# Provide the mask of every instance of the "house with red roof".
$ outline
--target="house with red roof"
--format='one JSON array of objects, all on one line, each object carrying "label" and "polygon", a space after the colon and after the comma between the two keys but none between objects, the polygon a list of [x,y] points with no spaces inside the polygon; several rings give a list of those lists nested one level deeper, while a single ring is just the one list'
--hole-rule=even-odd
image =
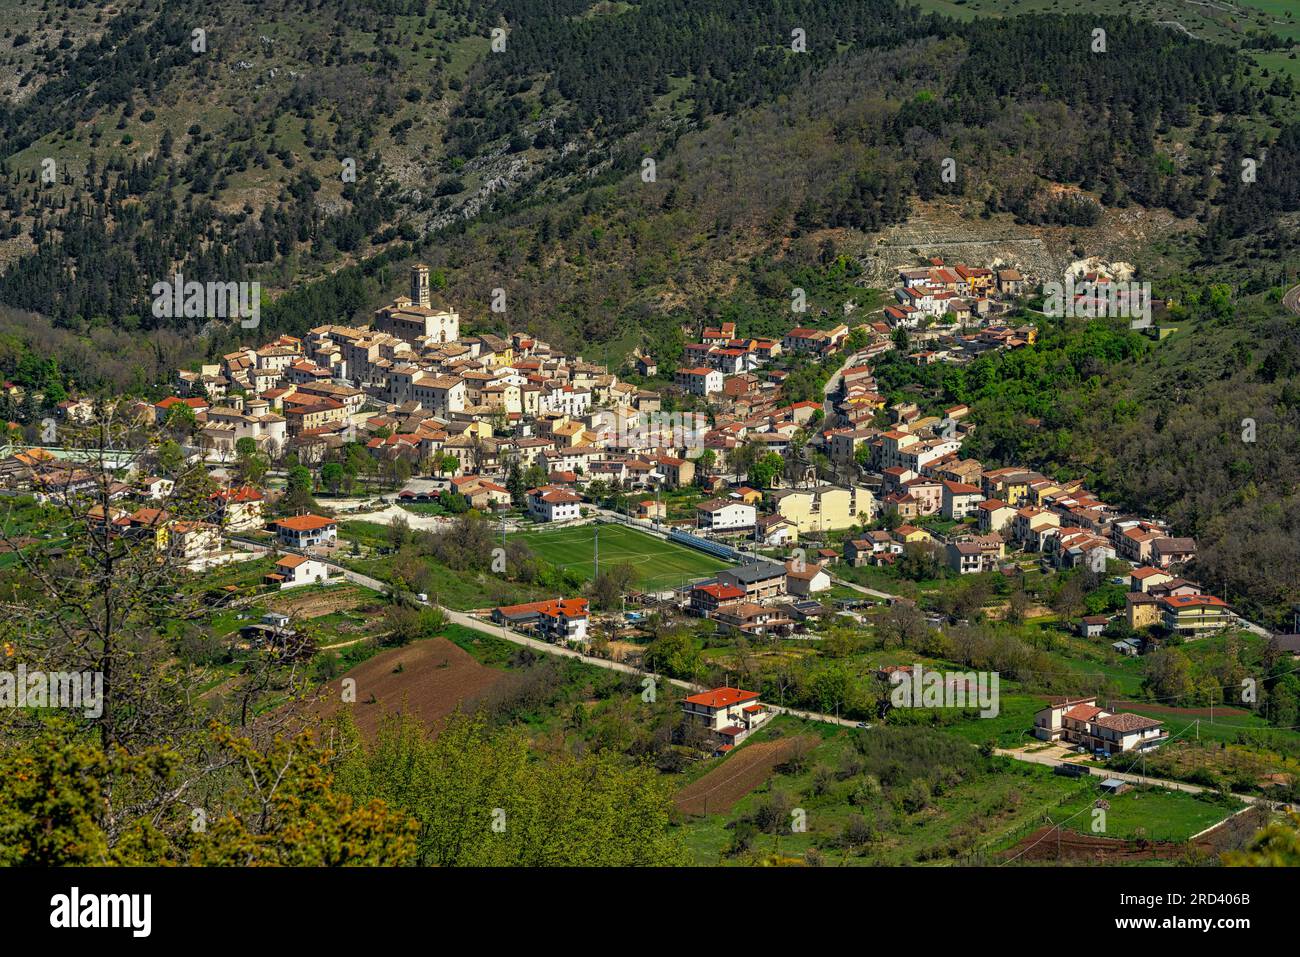
[{"label": "house with red roof", "polygon": [[180,405],[186,406],[196,415],[207,412],[211,405],[206,399],[196,397],[182,398],[174,396],[170,396],[155,404],[154,409],[154,424],[161,424],[165,422],[173,407]]},{"label": "house with red roof", "polygon": [[745,598],[745,591],[734,585],[715,582],[710,584],[699,585],[691,589],[689,604],[690,613],[704,618],[711,617],[721,606],[739,601]]},{"label": "house with red roof", "polygon": [[582,598],[559,599],[545,603],[538,611],[538,630],[548,640],[556,642],[571,642],[586,641],[588,637],[588,601]]},{"label": "house with red roof", "polygon": [[723,687],[687,697],[682,700],[681,707],[686,720],[694,722],[704,727],[720,740],[719,752],[724,753],[739,744],[771,716],[771,712],[759,699],[759,693],[737,688]]},{"label": "house with red roof", "polygon": [[245,485],[240,487],[221,489],[210,496],[215,508],[214,520],[228,531],[241,531],[262,526],[264,522],[264,494],[254,487]]},{"label": "house with red roof", "polygon": [[317,583],[322,583],[328,580],[330,567],[322,562],[301,555],[285,555],[276,560],[275,571],[265,576],[265,583],[282,589]]},{"label": "house with red roof", "polygon": [[278,520],[271,524],[282,544],[298,548],[306,548],[314,545],[331,544],[337,540],[337,524],[334,519],[312,514],[307,514]]},{"label": "house with red roof", "polygon": [[554,485],[547,485],[532,489],[527,491],[527,506],[529,515],[536,520],[548,522],[569,520],[581,517],[581,497],[568,489]]},{"label": "house with red roof", "polygon": [[1235,616],[1231,608],[1223,599],[1207,594],[1177,594],[1160,597],[1163,623],[1170,631],[1188,638],[1195,638],[1231,627],[1235,622]]}]

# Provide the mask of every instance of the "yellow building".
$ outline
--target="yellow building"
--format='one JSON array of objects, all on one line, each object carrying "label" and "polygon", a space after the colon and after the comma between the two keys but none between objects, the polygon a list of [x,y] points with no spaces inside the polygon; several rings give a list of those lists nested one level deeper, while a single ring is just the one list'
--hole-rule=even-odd
[{"label": "yellow building", "polygon": [[982,481],[983,492],[988,498],[1000,500],[1016,508],[1026,504],[1031,504],[1030,493],[1031,483],[1038,477],[1018,469],[1006,468],[983,473]]},{"label": "yellow building", "polygon": [[925,529],[911,525],[905,524],[897,527],[893,533],[894,539],[903,544],[909,544],[919,542],[928,542],[934,540],[932,534]]},{"label": "yellow building", "polygon": [[867,488],[824,485],[808,489],[785,489],[772,494],[777,514],[791,523],[799,534],[818,531],[842,529],[871,521],[876,511],[875,498]]},{"label": "yellow building", "polygon": [[1222,630],[1232,626],[1235,617],[1231,609],[1223,600],[1211,595],[1173,595],[1160,598],[1165,626],[1175,633],[1192,638]]},{"label": "yellow building", "polygon": [[1141,593],[1128,593],[1126,597],[1126,624],[1130,629],[1137,630],[1161,623],[1163,607],[1159,598]]}]

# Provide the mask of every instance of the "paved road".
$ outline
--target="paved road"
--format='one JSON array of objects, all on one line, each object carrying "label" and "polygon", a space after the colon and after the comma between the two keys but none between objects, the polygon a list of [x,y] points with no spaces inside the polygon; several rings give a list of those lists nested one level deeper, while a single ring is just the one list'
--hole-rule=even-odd
[{"label": "paved road", "polygon": [[837,419],[839,413],[836,411],[834,398],[840,390],[844,369],[853,366],[867,364],[861,353],[855,353],[847,358],[827,381],[823,388],[823,408],[825,415],[824,423],[829,425]]},{"label": "paved road", "polygon": [[[531,637],[502,626],[498,626],[469,614],[442,606],[437,606],[453,623],[527,647],[539,652],[567,658],[575,658],[594,666],[626,674],[648,676],[693,693],[709,690],[702,685],[657,675],[624,663],[596,657]],[[1089,768],[1089,773],[1105,777],[1113,777],[1136,783],[1143,783],[1194,794],[1204,792],[1206,788],[1182,782],[1107,770]],[[389,587],[385,582],[352,570],[330,559],[315,554],[313,557],[340,572],[346,580],[381,593],[388,593]],[[859,722],[832,715],[768,704],[774,713],[845,727],[857,727]],[[997,749],[996,753],[1019,761],[1052,767],[1067,763],[1044,754]],[[885,593],[844,581],[848,586],[868,594],[884,597],[893,597]],[[266,550],[265,544],[233,535],[232,539]],[[1252,804],[1264,800],[1250,795],[1234,794],[1241,801]],[[298,550],[281,546],[278,550],[298,554],[305,554]]]},{"label": "paved road", "polygon": [[[1085,766],[1090,775],[1106,778],[1115,778],[1133,783],[1154,785],[1165,789],[1194,794],[1215,790],[1183,782],[1125,772],[1119,772],[1108,769]],[[1044,753],[1029,753],[1004,749],[996,749],[994,753],[1024,762],[1054,767],[1070,763],[1050,756]],[[1248,804],[1263,803],[1271,803],[1260,797],[1233,792],[1234,797]]]}]

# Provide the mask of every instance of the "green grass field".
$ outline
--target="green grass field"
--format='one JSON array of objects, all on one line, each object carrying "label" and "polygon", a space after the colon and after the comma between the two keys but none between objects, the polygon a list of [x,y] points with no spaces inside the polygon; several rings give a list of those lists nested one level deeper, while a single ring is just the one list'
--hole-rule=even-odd
[{"label": "green grass field", "polygon": [[[730,565],[725,561],[621,525],[601,524],[599,528],[599,547],[600,569],[605,570],[626,562],[636,569],[638,587],[646,591],[662,590],[680,586],[692,580],[711,576]],[[575,571],[588,580],[592,577],[596,524],[577,527],[524,533],[524,541],[538,556],[549,562]]]},{"label": "green grass field", "polygon": [[[904,783],[890,780],[891,793],[871,796],[890,769],[868,768],[866,776],[837,774],[827,787],[817,788],[818,769],[844,769],[854,752],[854,736],[880,733],[834,728],[781,717],[750,741],[768,740],[774,732],[812,734],[821,739],[799,770],[777,769],[728,812],[680,819],[676,829],[699,865],[748,863],[767,854],[796,859],[816,847],[830,865],[890,865],[996,863],[1005,851],[1048,822],[1065,822],[1065,828],[1093,834],[1093,803],[1103,796],[1109,805],[1100,835],[1118,839],[1182,842],[1242,808],[1240,802],[1153,788],[1136,788],[1120,795],[1103,795],[1097,778],[1078,780],[1055,775],[1046,767],[1003,759],[979,760],[934,792],[924,809],[910,809],[897,801]],[[777,792],[787,794],[792,805],[806,810],[806,832],[758,833],[748,854],[728,853],[738,821],[753,812]],[[847,822],[858,815],[873,822],[876,834],[867,844],[849,850],[836,840]],[[865,797],[860,784],[870,778]],[[697,775],[685,775],[683,787]],[[707,761],[701,771],[715,766]]]},{"label": "green grass field", "polygon": [[1130,840],[1144,838],[1154,841],[1182,842],[1223,820],[1243,806],[1240,801],[1220,799],[1216,796],[1195,795],[1153,787],[1143,788],[1138,787],[1120,794],[1104,797],[1109,807],[1098,821],[1098,827],[1104,822],[1104,829],[1094,831],[1094,817],[1090,809],[1098,795],[1088,794],[1081,800],[1054,810],[1049,816],[1056,823],[1063,823],[1066,828],[1083,833],[1094,833],[1099,836]]}]

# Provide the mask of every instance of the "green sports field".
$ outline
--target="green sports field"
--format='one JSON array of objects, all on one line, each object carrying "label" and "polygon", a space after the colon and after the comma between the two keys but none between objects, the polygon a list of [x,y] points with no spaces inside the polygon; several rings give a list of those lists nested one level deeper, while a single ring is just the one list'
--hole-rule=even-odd
[{"label": "green sports field", "polygon": [[[644,591],[657,591],[680,586],[693,579],[709,577],[730,566],[726,562],[695,550],[666,541],[625,526],[614,524],[600,524],[599,529],[599,558],[602,571],[625,562],[634,566],[638,574],[637,586]],[[586,579],[593,577],[593,546],[597,525],[592,525],[524,533],[524,540],[538,556],[554,564],[575,570]]]}]

